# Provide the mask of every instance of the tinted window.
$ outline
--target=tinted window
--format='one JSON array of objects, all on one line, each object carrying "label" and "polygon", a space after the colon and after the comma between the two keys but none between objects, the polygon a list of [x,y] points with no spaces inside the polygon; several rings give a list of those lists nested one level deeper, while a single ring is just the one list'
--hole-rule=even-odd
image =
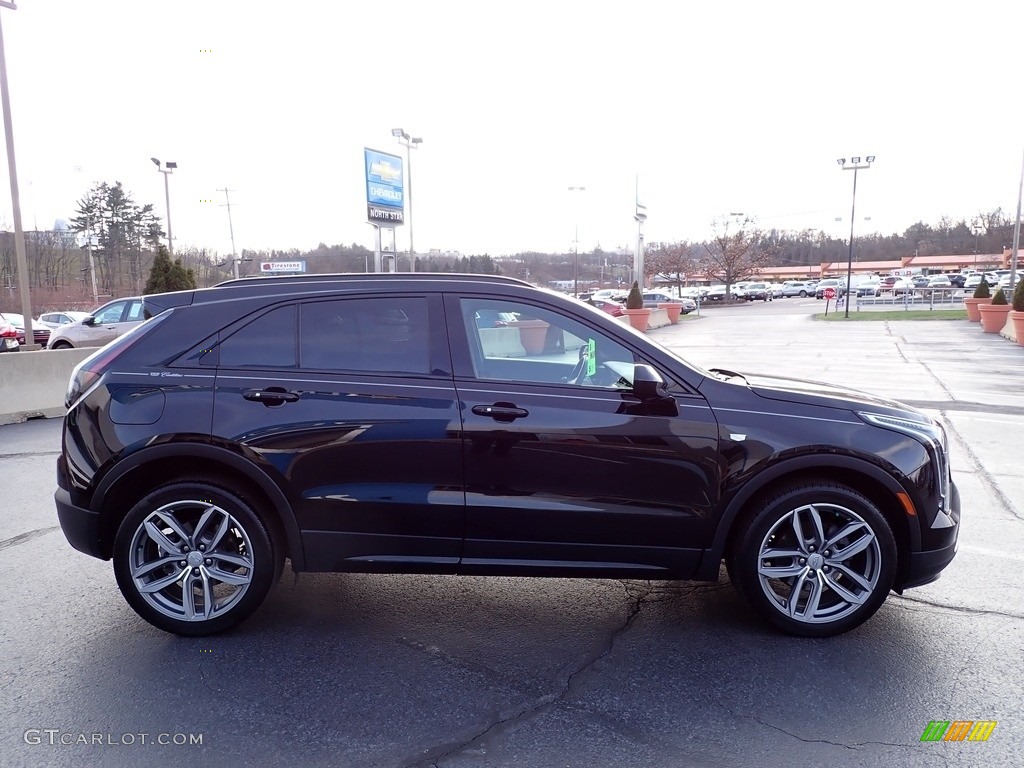
[{"label": "tinted window", "polygon": [[300,325],[301,364],[303,368],[351,371],[426,374],[430,371],[429,362],[427,300],[422,297],[383,297],[351,299],[306,303],[301,306]]},{"label": "tinted window", "polygon": [[[479,379],[616,388],[631,388],[634,359],[632,352],[604,333],[590,328],[569,316],[518,302],[496,300],[464,299],[462,303],[464,322],[469,339],[475,374]],[[499,325],[482,326],[479,318],[495,316],[514,318]]]},{"label": "tinted window", "polygon": [[220,366],[239,368],[296,368],[296,347],[295,343],[296,313],[294,305],[277,308],[258,317],[219,344]]}]

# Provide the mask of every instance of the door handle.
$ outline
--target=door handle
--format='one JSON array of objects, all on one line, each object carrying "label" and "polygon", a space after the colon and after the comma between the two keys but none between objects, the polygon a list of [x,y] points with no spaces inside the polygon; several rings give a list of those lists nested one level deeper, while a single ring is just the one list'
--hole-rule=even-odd
[{"label": "door handle", "polygon": [[481,416],[489,417],[501,422],[511,422],[518,418],[523,418],[529,415],[527,410],[505,403],[497,403],[493,405],[479,405],[475,406],[471,409],[474,414]]},{"label": "door handle", "polygon": [[262,390],[254,389],[243,392],[243,398],[250,401],[260,402],[269,407],[297,401],[301,398],[298,393],[288,391],[279,387],[269,387]]}]

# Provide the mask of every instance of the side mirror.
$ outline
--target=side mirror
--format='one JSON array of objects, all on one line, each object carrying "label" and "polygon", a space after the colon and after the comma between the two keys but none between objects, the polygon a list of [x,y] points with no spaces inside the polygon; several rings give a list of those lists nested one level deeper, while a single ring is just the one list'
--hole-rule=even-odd
[{"label": "side mirror", "polygon": [[92,326],[96,324],[96,317],[90,316],[82,320],[81,323],[86,326]]},{"label": "side mirror", "polygon": [[633,390],[635,395],[643,401],[658,399],[666,396],[665,383],[659,373],[651,366],[644,364],[635,364],[633,378]]}]

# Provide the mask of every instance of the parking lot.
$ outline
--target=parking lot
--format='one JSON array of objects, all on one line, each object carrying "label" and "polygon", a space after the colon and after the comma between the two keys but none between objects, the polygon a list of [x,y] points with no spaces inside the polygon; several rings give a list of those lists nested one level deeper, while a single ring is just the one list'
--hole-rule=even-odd
[{"label": "parking lot", "polygon": [[[73,552],[57,525],[52,499],[61,423],[54,419],[0,427],[0,465],[5,501],[0,514],[0,690],[0,764],[7,766],[166,766],[200,763],[228,766],[537,766],[960,766],[1020,766],[1024,745],[1024,474],[1015,451],[1024,427],[1024,349],[964,321],[819,322],[824,301],[787,299],[709,309],[697,318],[650,332],[651,336],[697,365],[822,380],[900,399],[941,418],[950,433],[954,480],[961,490],[963,513],[959,554],[937,582],[889,599],[873,619],[846,635],[821,641],[778,635],[753,616],[730,585],[634,581],[308,574],[286,574],[256,615],[232,633],[201,640],[164,635],[137,617],[119,596],[109,564]],[[921,742],[930,721],[996,721],[985,742]]]}]

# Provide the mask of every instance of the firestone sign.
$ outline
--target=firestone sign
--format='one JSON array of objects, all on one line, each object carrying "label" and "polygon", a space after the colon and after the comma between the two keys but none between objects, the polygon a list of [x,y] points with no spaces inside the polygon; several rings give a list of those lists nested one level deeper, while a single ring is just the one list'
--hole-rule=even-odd
[{"label": "firestone sign", "polygon": [[270,262],[261,262],[260,269],[261,274],[285,274],[306,273],[306,261],[272,261]]},{"label": "firestone sign", "polygon": [[380,226],[393,227],[404,223],[404,174],[402,157],[364,148],[365,174],[367,201],[367,218],[370,223]]}]

